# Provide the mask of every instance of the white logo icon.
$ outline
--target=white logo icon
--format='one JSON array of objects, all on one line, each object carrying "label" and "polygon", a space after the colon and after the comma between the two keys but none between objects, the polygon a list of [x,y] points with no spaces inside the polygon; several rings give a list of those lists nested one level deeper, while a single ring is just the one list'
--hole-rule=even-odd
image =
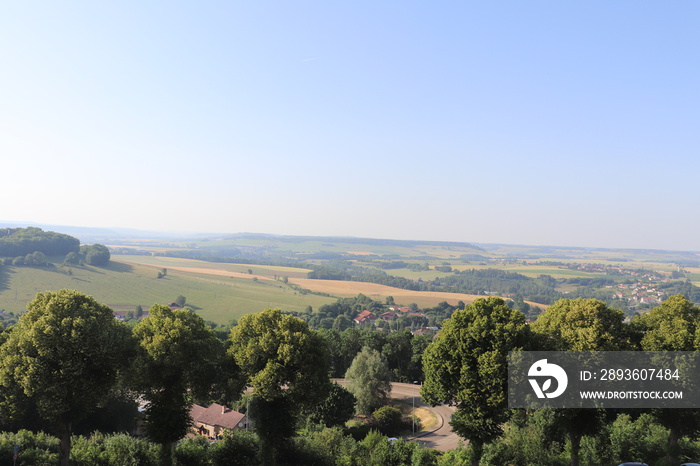
[{"label": "white logo icon", "polygon": [[[568,382],[568,378],[566,373],[563,368],[555,364],[548,363],[546,359],[542,359],[535,362],[529,369],[528,376],[533,377],[546,377],[541,387],[536,379],[528,379],[538,398],[555,398],[561,395],[566,389]],[[557,383],[556,390],[548,392],[552,384],[552,379],[556,379]]]}]

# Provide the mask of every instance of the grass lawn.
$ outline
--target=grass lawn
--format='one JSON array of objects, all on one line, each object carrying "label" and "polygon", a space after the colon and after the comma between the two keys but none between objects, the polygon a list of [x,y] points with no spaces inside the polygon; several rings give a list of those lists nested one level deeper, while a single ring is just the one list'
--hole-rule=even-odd
[{"label": "grass lawn", "polygon": [[26,310],[26,304],[34,298],[37,292],[66,288],[74,289],[93,296],[97,301],[105,304],[116,310],[132,310],[140,304],[145,311],[154,304],[167,304],[180,295],[186,296],[187,301],[204,319],[223,324],[249,313],[258,312],[268,307],[279,308],[289,311],[302,311],[308,306],[316,308],[323,304],[334,302],[334,298],[325,297],[309,294],[303,295],[281,282],[269,278],[253,280],[253,276],[245,277],[184,272],[170,269],[164,278],[158,279],[157,275],[163,264],[152,265],[124,262],[116,256],[107,267],[63,267],[59,265],[52,268],[4,267],[0,270],[0,309],[17,313]]},{"label": "grass lawn", "polygon": [[[430,409],[423,407],[415,407],[415,414],[417,422],[416,427],[416,432],[418,432],[430,430],[437,426],[438,420],[437,416]],[[390,401],[390,405],[400,409],[404,415],[410,417],[413,413],[413,407],[412,403],[405,401],[392,399]]]}]

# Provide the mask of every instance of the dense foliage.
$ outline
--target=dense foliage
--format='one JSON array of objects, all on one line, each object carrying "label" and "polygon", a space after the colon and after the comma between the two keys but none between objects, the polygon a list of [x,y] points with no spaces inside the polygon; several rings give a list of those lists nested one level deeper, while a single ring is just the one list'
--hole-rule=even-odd
[{"label": "dense foliage", "polygon": [[28,310],[14,327],[0,349],[0,388],[6,393],[3,402],[5,410],[13,412],[31,400],[35,405],[40,416],[56,424],[61,435],[62,464],[68,464],[71,424],[95,408],[106,396],[115,383],[118,370],[125,366],[128,358],[130,332],[128,328],[114,319],[111,309],[96,302],[93,298],[71,290],[62,290],[57,292],[39,293],[35,299],[28,304]]},{"label": "dense foliage", "polygon": [[190,422],[189,414],[194,397],[207,395],[215,380],[216,374],[224,355],[223,346],[201,317],[187,310],[174,310],[162,305],[154,305],[149,312],[149,316],[140,321],[132,330],[137,340],[137,352],[132,364],[130,383],[147,402],[145,412],[145,432],[150,439],[162,445],[164,450],[169,450],[171,444],[184,436],[187,432]]},{"label": "dense foliage", "polygon": [[[217,337],[212,328],[192,311],[153,306],[148,317],[132,328],[115,322],[110,309],[73,290],[39,293],[15,326],[0,330],[0,426],[17,433],[0,433],[0,463],[10,463],[17,444],[19,464],[57,464],[64,444],[71,444],[70,457],[72,464],[223,464],[416,465],[489,464],[613,464],[627,459],[655,464],[677,464],[700,456],[700,410],[580,410],[570,409],[508,410],[504,404],[506,381],[504,355],[516,348],[569,351],[592,350],[649,350],[700,351],[700,309],[682,296],[674,296],[649,312],[626,323],[624,314],[600,301],[589,299],[561,299],[527,326],[524,315],[498,298],[481,299],[459,310],[440,304],[434,311],[449,313],[435,341],[398,328],[389,332],[351,327],[313,330],[305,321],[273,309],[247,316]],[[244,382],[256,389],[247,404],[256,433],[236,432],[212,444],[201,438],[179,440],[171,450],[123,434],[111,435],[106,432],[130,429],[123,418],[109,428],[102,418],[80,426],[80,433],[96,432],[89,437],[69,436],[65,424],[74,422],[92,406],[99,415],[136,419],[136,410],[130,395],[138,392],[146,403],[146,433],[161,445],[183,438],[189,407],[196,397],[203,404],[242,392]],[[387,380],[424,380],[422,396],[430,403],[451,403],[458,408],[450,423],[469,445],[443,454],[403,441],[388,442],[384,435],[400,435],[411,427],[396,407],[380,406]],[[364,430],[344,427],[365,394],[330,383],[328,376],[348,371],[348,379],[358,379],[360,389],[377,388],[379,402],[369,404]],[[328,305],[323,315],[350,318],[363,307],[382,311],[388,306],[362,296]],[[22,431],[23,427],[59,433],[63,439]]]},{"label": "dense foliage", "polygon": [[52,256],[57,255],[65,255],[71,252],[77,252],[80,246],[80,242],[77,238],[64,234],[44,230],[34,227],[26,228],[10,228],[0,229],[0,257],[11,257],[24,256],[39,251],[46,255]]},{"label": "dense foliage", "polygon": [[[631,283],[631,279],[621,276],[616,280],[606,277],[576,277],[555,279],[549,275],[542,274],[535,278],[494,268],[455,270],[448,266],[434,266],[435,270],[451,273],[449,275],[429,280],[415,280],[389,275],[383,269],[399,268],[399,265],[410,265],[400,261],[380,262],[372,263],[380,268],[362,267],[346,260],[334,260],[321,265],[312,265],[313,270],[308,274],[308,278],[335,280],[349,280],[373,283],[416,291],[460,292],[470,294],[508,296],[521,303],[525,300],[546,305],[550,305],[562,298],[586,298],[599,299],[611,305],[615,300],[615,292],[611,287],[618,283]],[[695,303],[700,301],[700,288],[687,280],[673,280],[657,286],[667,296],[681,294]],[[561,286],[567,286],[572,289],[565,294],[560,291]],[[411,264],[408,268],[421,267],[417,264]],[[529,314],[529,308],[523,307],[522,311]],[[643,270],[639,272],[651,272]]]},{"label": "dense foliage", "polygon": [[79,253],[82,257],[84,262],[89,265],[100,266],[106,265],[110,259],[110,253],[106,246],[99,244],[94,244],[92,245],[85,245],[81,246]]}]

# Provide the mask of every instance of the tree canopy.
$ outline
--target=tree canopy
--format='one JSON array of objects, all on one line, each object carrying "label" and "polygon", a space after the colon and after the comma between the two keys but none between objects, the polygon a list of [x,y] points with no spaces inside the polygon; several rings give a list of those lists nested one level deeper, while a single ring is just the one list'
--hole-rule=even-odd
[{"label": "tree canopy", "polygon": [[262,312],[243,316],[236,327],[231,330],[229,354],[240,368],[242,375],[255,392],[251,415],[263,445],[261,452],[265,464],[273,464],[277,450],[284,446],[288,437],[292,435],[296,418],[302,410],[309,410],[324,399],[329,388],[327,352],[324,340],[309,328],[306,322],[290,315],[282,314],[279,309],[267,309]]},{"label": "tree canopy", "polygon": [[[636,319],[635,324],[640,325],[643,331],[643,337],[640,343],[641,349],[645,351],[696,351],[700,349],[700,309],[682,295],[676,295],[661,303],[661,305]],[[652,414],[661,424],[669,429],[667,460],[670,464],[678,462],[679,450],[679,439],[683,436],[688,436],[696,438],[700,435],[700,409],[653,409]]]},{"label": "tree canopy", "polygon": [[[604,302],[593,299],[561,299],[547,309],[531,326],[533,333],[540,337],[540,348],[561,351],[613,351],[630,349],[628,333],[623,323],[625,317],[622,311],[607,306]],[[572,466],[578,465],[581,439],[585,435],[593,435],[601,429],[603,424],[603,411],[594,409],[554,409],[553,414],[553,424],[557,430],[567,433],[571,444],[570,454]]]},{"label": "tree canopy", "polygon": [[[0,349],[0,383],[5,392],[30,399],[35,403],[41,416],[58,425],[62,440],[62,464],[67,464],[70,447],[71,424],[92,410],[108,394],[116,379],[117,372],[128,359],[130,336],[129,328],[115,320],[111,309],[97,302],[91,297],[73,290],[61,290],[56,292],[39,293],[27,306],[28,311],[23,314]],[[17,407],[18,398],[12,397],[7,401]]]},{"label": "tree canopy", "polygon": [[593,299],[561,299],[547,309],[531,326],[533,332],[543,336],[543,347],[550,350],[569,351],[610,351],[621,350],[629,347],[628,336],[623,324],[625,317],[622,311],[607,306],[604,302]]},{"label": "tree canopy", "polygon": [[424,400],[431,405],[448,404],[458,407],[450,423],[459,435],[470,440],[475,452],[473,464],[478,464],[483,444],[491,441],[501,435],[503,423],[510,417],[507,405],[507,356],[510,351],[524,348],[527,344],[528,329],[525,323],[525,316],[520,311],[512,310],[499,298],[492,297],[487,299],[478,299],[464,309],[456,311],[451,318],[443,321],[443,328],[434,341],[426,348],[423,358],[425,381],[421,393]]},{"label": "tree canopy", "polygon": [[391,375],[386,359],[377,351],[365,346],[352,362],[345,375],[348,382],[348,391],[356,397],[356,411],[361,414],[368,415],[385,404],[391,389],[390,381]]},{"label": "tree canopy", "polygon": [[80,245],[80,241],[72,236],[51,231],[43,231],[42,229],[34,227],[26,228],[10,228],[0,229],[0,257],[11,257],[24,256],[39,251],[47,255],[65,255],[71,252],[78,252]]},{"label": "tree canopy", "polygon": [[81,246],[80,250],[80,254],[84,257],[84,262],[89,265],[100,266],[104,266],[109,262],[110,258],[110,253],[107,247],[103,245],[99,244],[95,244],[91,245],[85,245]]},{"label": "tree canopy", "polygon": [[218,364],[222,361],[224,354],[223,346],[203,319],[189,310],[174,310],[162,305],[154,305],[149,311],[149,316],[143,319],[132,329],[138,342],[138,352],[133,364],[132,375],[132,386],[141,393],[147,402],[146,413],[146,432],[149,438],[163,446],[163,455],[167,462],[169,458],[171,444],[185,435],[190,422],[189,413],[194,397],[206,394],[215,380]]},{"label": "tree canopy", "polygon": [[308,399],[310,394],[316,392],[320,382],[328,379],[327,373],[328,367],[324,341],[302,320],[292,316],[283,314],[277,309],[268,309],[262,312],[243,316],[236,327],[231,330],[229,355],[233,357],[257,395],[268,400],[284,395],[300,400]]}]

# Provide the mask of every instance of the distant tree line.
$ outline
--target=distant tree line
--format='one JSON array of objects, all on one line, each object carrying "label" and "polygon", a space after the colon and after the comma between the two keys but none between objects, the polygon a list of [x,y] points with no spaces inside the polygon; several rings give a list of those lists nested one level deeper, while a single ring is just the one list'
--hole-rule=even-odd
[{"label": "distant tree line", "polygon": [[42,229],[34,227],[27,228],[10,228],[0,229],[0,257],[11,257],[24,256],[38,251],[48,256],[65,255],[71,252],[78,252],[81,243],[78,239],[68,235],[50,231],[43,231]]},{"label": "distant tree line", "polygon": [[39,251],[36,251],[32,253],[25,256],[19,256],[12,258],[8,257],[3,260],[3,264],[5,265],[39,267],[48,265],[45,254]]},{"label": "distant tree line", "polygon": [[47,256],[65,256],[64,265],[79,265],[83,264],[101,266],[106,265],[110,259],[110,252],[106,246],[99,244],[81,246],[78,239],[68,235],[49,231],[47,232],[35,227],[13,228],[0,229],[0,256],[5,258],[1,261],[5,265],[38,267],[51,265],[47,260]]},{"label": "distant tree line", "polygon": [[[448,269],[447,266],[438,266],[444,271],[453,273],[429,281],[413,280],[402,277],[391,276],[382,270],[358,266],[344,261],[334,261],[328,264],[318,266],[312,265],[313,270],[308,274],[308,278],[335,280],[350,280],[380,284],[415,291],[433,291],[463,293],[481,295],[491,294],[510,297],[519,302],[525,300],[546,305],[550,305],[562,298],[589,298],[598,299],[610,304],[615,301],[614,290],[606,287],[620,282],[607,278],[572,277],[558,280],[548,275],[540,275],[535,278],[498,269],[469,269],[461,271]],[[689,280],[661,283],[658,287],[668,295],[681,294],[695,302],[700,302],[700,288],[693,284]],[[565,294],[555,289],[562,285],[573,285],[577,288]]]}]

